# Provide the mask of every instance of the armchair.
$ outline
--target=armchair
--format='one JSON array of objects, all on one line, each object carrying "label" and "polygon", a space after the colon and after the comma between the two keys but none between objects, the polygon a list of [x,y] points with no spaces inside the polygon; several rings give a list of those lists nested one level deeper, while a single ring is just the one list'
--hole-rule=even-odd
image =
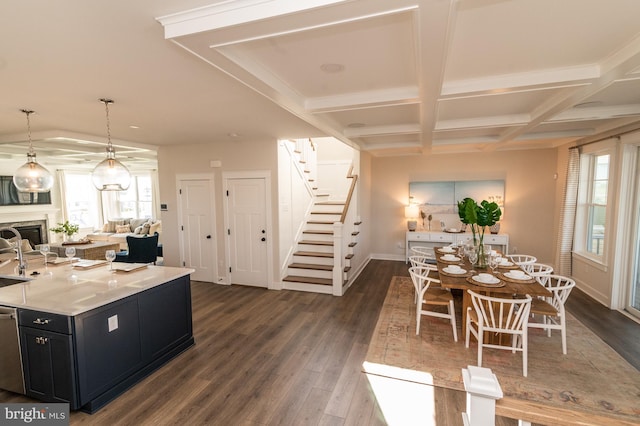
[{"label": "armchair", "polygon": [[116,254],[115,262],[136,263],[155,263],[157,259],[159,234],[155,233],[153,236],[144,236],[140,237],[134,236],[127,236],[128,251],[122,251]]}]

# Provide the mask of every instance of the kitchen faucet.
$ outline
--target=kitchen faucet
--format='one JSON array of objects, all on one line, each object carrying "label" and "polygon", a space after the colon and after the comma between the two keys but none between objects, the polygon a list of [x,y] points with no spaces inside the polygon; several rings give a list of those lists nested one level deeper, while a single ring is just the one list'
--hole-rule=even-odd
[{"label": "kitchen faucet", "polygon": [[17,237],[16,244],[18,255],[18,270],[20,276],[25,276],[27,266],[25,261],[24,261],[22,249],[22,244],[21,242],[22,238],[19,232],[15,228],[11,227],[1,227],[0,231],[9,231],[13,233]]}]

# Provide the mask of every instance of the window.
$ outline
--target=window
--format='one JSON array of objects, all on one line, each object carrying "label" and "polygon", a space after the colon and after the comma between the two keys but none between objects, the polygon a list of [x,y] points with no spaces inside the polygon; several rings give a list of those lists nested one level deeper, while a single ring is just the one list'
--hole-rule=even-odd
[{"label": "window", "polygon": [[67,213],[67,219],[72,223],[79,224],[81,229],[88,228],[93,229],[99,222],[99,212],[97,191],[93,185],[90,177],[90,173],[82,172],[65,172],[65,183],[66,189],[64,195]]},{"label": "window", "polygon": [[576,225],[576,251],[592,259],[602,262],[604,256],[607,240],[607,206],[612,156],[607,152],[600,152],[586,153],[581,156],[581,176],[579,188],[579,202]]},{"label": "window", "polygon": [[103,204],[108,207],[108,218],[150,218],[154,217],[153,204],[153,194],[152,177],[150,173],[141,173],[139,174],[133,174],[131,178],[131,183],[129,187],[126,191],[112,192],[103,192]]}]

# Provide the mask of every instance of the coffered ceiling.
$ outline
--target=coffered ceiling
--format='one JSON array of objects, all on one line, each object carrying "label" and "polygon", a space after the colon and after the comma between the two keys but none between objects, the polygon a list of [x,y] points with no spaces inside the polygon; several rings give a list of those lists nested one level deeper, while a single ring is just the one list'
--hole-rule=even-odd
[{"label": "coffered ceiling", "polygon": [[[112,133],[124,147],[133,147],[132,160],[143,149],[178,143],[224,143],[240,140],[332,136],[377,156],[544,148],[569,143],[582,143],[640,128],[640,1],[632,0],[234,0],[214,2],[204,0],[120,1],[88,6],[70,0],[25,2],[10,0],[0,5],[0,13],[13,19],[0,32],[0,86],[5,95],[0,98],[0,143],[14,145],[25,125],[18,108],[30,107],[39,113],[31,119],[38,135],[55,134],[77,147],[76,139],[96,141],[103,151],[104,117],[98,97],[113,96]],[[42,150],[57,148],[59,143],[41,136]]]}]

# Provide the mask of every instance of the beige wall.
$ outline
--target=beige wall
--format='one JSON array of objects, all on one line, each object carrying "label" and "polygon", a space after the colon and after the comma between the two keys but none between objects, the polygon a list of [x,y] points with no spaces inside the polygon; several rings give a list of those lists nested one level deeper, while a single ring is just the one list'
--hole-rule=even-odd
[{"label": "beige wall", "polygon": [[372,158],[372,202],[371,249],[373,257],[403,259],[406,222],[404,215],[404,207],[408,202],[408,189],[410,181],[439,181],[505,179],[505,207],[500,232],[509,234],[511,251],[516,249],[518,253],[532,254],[545,263],[553,263],[555,242],[554,223],[556,216],[556,194],[557,149],[513,151],[483,153],[445,154],[418,156]]},{"label": "beige wall", "polygon": [[[179,251],[178,223],[177,176],[189,174],[213,174],[215,187],[215,221],[218,276],[223,278],[227,272],[220,267],[224,258],[224,224],[222,186],[222,172],[266,170],[271,171],[271,196],[272,206],[278,206],[277,187],[278,182],[277,161],[277,141],[273,140],[217,142],[209,144],[162,146],[158,152],[158,162],[160,193],[160,203],[168,203],[168,211],[160,212],[163,223],[163,246],[165,265],[178,266],[180,260]],[[278,236],[278,219],[277,212],[273,213],[271,235]],[[213,169],[210,165],[211,160],[221,160],[222,166]],[[278,272],[277,261],[278,255],[274,255],[273,270]],[[278,253],[277,237],[273,239],[274,254]]]}]

